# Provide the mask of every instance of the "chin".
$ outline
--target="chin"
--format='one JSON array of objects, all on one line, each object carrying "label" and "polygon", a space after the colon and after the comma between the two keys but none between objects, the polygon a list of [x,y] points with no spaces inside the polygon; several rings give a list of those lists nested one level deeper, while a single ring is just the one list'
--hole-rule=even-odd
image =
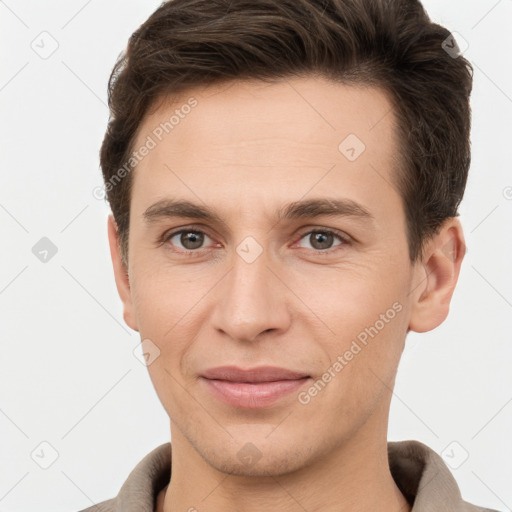
[{"label": "chin", "polygon": [[[256,477],[261,476],[278,476],[293,472],[311,464],[315,456],[313,449],[302,441],[296,440],[283,429],[279,436],[276,431],[272,433],[271,425],[261,425],[260,432],[255,434],[255,429],[251,427],[252,434],[240,436],[229,429],[231,436],[228,441],[223,435],[223,439],[210,438],[209,441],[215,444],[207,444],[208,436],[202,436],[200,443],[194,443],[195,449],[208,465],[225,474]],[[305,436],[299,436],[303,440]],[[323,454],[317,454],[318,458]]]},{"label": "chin", "polygon": [[217,454],[215,452],[210,453],[210,457],[206,459],[208,463],[222,473],[231,475],[253,477],[267,477],[271,476],[276,477],[294,472],[308,465],[309,460],[306,454],[291,446],[289,448],[283,447],[279,450],[266,450],[264,447],[261,451],[255,444],[248,442],[234,454],[230,456],[223,450]]}]

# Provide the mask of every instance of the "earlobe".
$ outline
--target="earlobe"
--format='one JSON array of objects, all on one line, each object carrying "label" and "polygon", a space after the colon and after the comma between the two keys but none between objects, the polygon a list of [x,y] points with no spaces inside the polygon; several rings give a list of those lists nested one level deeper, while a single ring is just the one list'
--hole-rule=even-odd
[{"label": "earlobe", "polygon": [[416,332],[427,332],[439,326],[446,318],[449,312],[449,306],[458,278],[462,261],[465,254],[465,244],[462,226],[457,218],[453,217],[446,220],[437,234],[430,241],[424,251],[422,262],[417,264],[411,291],[412,299],[409,329]]},{"label": "earlobe", "polygon": [[137,332],[138,328],[133,308],[130,283],[128,270],[123,262],[121,257],[118,232],[116,223],[111,213],[108,218],[108,235],[110,250],[114,273],[117,290],[120,297],[123,303],[123,317],[127,325]]}]

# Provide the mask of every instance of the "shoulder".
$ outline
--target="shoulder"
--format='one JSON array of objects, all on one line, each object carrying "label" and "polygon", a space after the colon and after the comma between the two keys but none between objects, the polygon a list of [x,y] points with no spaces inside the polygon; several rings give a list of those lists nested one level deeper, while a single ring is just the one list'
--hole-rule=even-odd
[{"label": "shoulder", "polygon": [[138,463],[132,470],[123,484],[116,497],[100,502],[78,512],[153,512],[157,493],[170,482],[171,464],[171,443],[167,442],[155,448],[142,459]]},{"label": "shoulder", "polygon": [[116,512],[117,507],[116,504],[116,500],[117,499],[114,498],[95,504],[85,509],[78,511],[79,512]]},{"label": "shoulder", "polygon": [[423,443],[413,440],[388,442],[388,455],[390,470],[397,485],[408,501],[413,504],[412,512],[425,512],[433,510],[443,510],[451,512],[500,512],[495,510],[471,504],[463,500],[457,483],[450,470],[440,455]]}]

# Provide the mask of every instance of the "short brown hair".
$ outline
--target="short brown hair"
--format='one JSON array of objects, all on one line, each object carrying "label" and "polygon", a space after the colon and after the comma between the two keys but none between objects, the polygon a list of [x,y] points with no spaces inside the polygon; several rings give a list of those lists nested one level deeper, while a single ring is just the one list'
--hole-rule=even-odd
[{"label": "short brown hair", "polygon": [[[393,177],[402,199],[407,222],[407,235],[410,261],[414,263],[421,255],[424,243],[436,233],[444,220],[458,215],[457,210],[464,193],[470,161],[470,135],[471,113],[469,102],[472,86],[473,68],[458,50],[457,44],[447,29],[431,21],[420,2],[416,0],[170,0],[163,3],[131,36],[126,49],[117,60],[109,80],[108,100],[111,114],[100,152],[100,161],[108,198],[118,229],[123,260],[127,265],[129,220],[132,177],[126,170],[138,129],[150,107],[159,98],[184,92],[189,88],[234,80],[255,79],[270,81],[297,76],[318,75],[345,83],[379,86],[390,95],[398,125],[396,134],[400,164]],[[123,167],[122,180],[114,181]]]}]

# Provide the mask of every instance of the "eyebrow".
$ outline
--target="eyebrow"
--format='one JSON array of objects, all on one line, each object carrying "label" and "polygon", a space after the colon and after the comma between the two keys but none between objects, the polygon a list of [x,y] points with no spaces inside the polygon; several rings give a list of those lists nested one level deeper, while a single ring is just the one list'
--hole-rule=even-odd
[{"label": "eyebrow", "polygon": [[[374,221],[374,216],[362,205],[350,199],[332,199],[323,198],[319,199],[301,200],[287,204],[279,209],[276,216],[278,221],[303,219],[321,216],[333,216],[350,217],[369,222]],[[194,218],[225,226],[225,221],[213,209],[185,200],[163,199],[148,207],[143,214],[143,218],[146,224],[150,225],[164,219],[175,218]]]}]

